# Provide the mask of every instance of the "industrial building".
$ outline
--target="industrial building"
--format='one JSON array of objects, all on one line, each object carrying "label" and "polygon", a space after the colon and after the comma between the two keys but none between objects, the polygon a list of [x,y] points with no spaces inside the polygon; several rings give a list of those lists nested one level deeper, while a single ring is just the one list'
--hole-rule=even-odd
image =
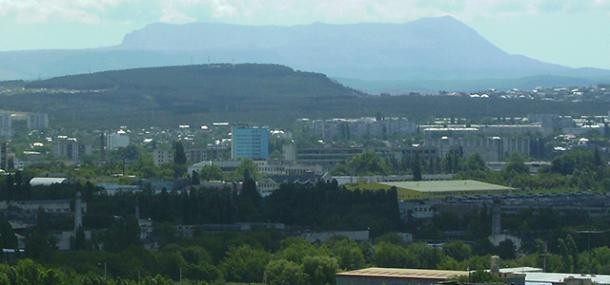
[{"label": "industrial building", "polygon": [[438,180],[434,181],[409,181],[387,182],[381,182],[380,184],[386,185],[391,187],[395,187],[400,191],[413,191],[430,195],[445,195],[468,194],[495,194],[509,192],[516,189],[510,187],[472,180]]},{"label": "industrial building", "polygon": [[338,273],[336,275],[336,284],[339,285],[422,285],[431,285],[462,276],[468,276],[468,271],[458,271],[438,270],[416,269],[382,268],[372,267],[364,269]]},{"label": "industrial building", "polygon": [[[470,275],[468,271],[458,271],[415,269],[381,268],[369,268],[345,272],[336,273],[336,285],[426,285],[437,284],[461,277]],[[526,285],[585,285],[598,284],[603,285],[610,284],[610,275],[583,274],[565,273],[548,273],[539,268],[523,267],[516,268],[502,268],[498,270],[496,274],[505,279],[511,284]]]}]

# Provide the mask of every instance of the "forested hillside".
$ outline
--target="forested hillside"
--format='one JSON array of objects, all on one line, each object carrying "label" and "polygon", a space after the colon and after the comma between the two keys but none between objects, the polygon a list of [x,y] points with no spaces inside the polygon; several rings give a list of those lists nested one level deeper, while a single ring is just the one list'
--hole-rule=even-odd
[{"label": "forested hillside", "polygon": [[405,116],[415,120],[441,116],[464,117],[473,118],[507,116],[524,116],[531,113],[584,114],[605,114],[610,107],[610,102],[580,102],[528,100],[481,99],[451,96],[372,96],[343,86],[331,80],[323,74],[297,71],[284,66],[257,64],[213,64],[135,69],[66,76],[46,80],[26,82],[20,81],[0,82],[0,107],[6,110],[43,112],[48,113],[52,125],[60,124],[67,127],[115,127],[122,124],[136,127],[157,126],[168,127],[184,124],[196,125],[217,121],[242,122],[286,127],[299,118],[323,118],[372,116],[381,111],[385,116]]}]

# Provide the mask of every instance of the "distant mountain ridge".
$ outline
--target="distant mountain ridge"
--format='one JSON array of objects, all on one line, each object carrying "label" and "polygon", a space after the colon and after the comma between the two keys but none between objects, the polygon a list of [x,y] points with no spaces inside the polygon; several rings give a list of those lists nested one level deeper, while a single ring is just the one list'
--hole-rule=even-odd
[{"label": "distant mountain ridge", "polygon": [[[342,25],[316,24],[286,27],[270,26],[246,26],[226,24],[195,23],[182,25],[154,24],[126,35],[119,49],[134,50],[160,50],[205,51],[215,61],[232,61],[276,62],[301,69],[318,71],[332,76],[375,80],[420,79],[469,79],[485,77],[519,77],[539,74],[569,72],[569,68],[545,63],[517,55],[510,55],[494,46],[472,29],[451,17],[425,18],[404,24],[354,24]],[[226,57],[220,51],[229,51]]]},{"label": "distant mountain ridge", "polygon": [[[469,81],[468,86],[479,80],[493,80],[474,87],[491,87],[484,85],[496,80],[546,76],[557,78],[570,78],[566,85],[579,78],[583,82],[610,81],[610,71],[595,69],[575,69],[543,62],[520,55],[511,55],[496,47],[471,28],[451,17],[424,18],[403,24],[389,24],[371,23],[336,25],[316,23],[308,25],[288,26],[249,26],[213,23],[169,24],[152,24],[126,35],[120,45],[114,47],[84,50],[33,51],[0,53],[0,79],[23,78],[27,79],[52,77],[61,75],[127,68],[219,62],[234,63],[272,63],[284,65],[301,70],[320,72],[335,78],[345,78],[360,82],[377,81],[421,81],[431,83],[437,81]],[[423,89],[435,90],[435,86],[425,85]],[[407,88],[413,84],[401,84]]]}]

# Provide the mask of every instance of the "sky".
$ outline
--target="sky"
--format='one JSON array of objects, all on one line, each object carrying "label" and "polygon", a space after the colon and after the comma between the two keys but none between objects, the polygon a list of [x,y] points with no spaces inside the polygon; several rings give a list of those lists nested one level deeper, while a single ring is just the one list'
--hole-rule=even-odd
[{"label": "sky", "polygon": [[160,22],[180,24],[194,22],[217,22],[252,25],[296,25],[317,22],[342,24],[366,22],[402,23],[425,17],[450,15],[470,26],[500,48],[512,54],[520,54],[541,60],[573,67],[587,67],[610,68],[610,0],[283,0],[0,0],[0,51],[32,49],[67,49],[92,48],[119,44],[125,34],[151,23]]}]

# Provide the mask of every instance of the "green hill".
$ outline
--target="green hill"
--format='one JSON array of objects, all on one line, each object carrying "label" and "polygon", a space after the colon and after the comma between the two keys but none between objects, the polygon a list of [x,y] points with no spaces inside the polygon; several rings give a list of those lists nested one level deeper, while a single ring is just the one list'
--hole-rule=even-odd
[{"label": "green hill", "polygon": [[256,64],[209,64],[207,65],[195,65],[132,69],[66,76],[28,83],[26,86],[30,88],[39,88],[89,90],[104,90],[108,93],[125,92],[137,92],[144,94],[157,96],[161,94],[171,92],[174,99],[205,100],[216,99],[220,97],[229,97],[234,98],[280,96],[301,97],[344,96],[356,95],[357,93],[332,81],[322,74],[317,73],[296,71],[288,67],[278,65]]},{"label": "green hill", "polygon": [[44,80],[26,82],[22,81],[0,82],[0,110],[48,112],[52,126],[101,128],[125,125],[132,127],[158,126],[163,127],[174,127],[182,123],[195,125],[217,121],[240,122],[286,127],[290,125],[298,118],[323,118],[373,116],[380,111],[387,116],[404,116],[417,120],[440,116],[469,117],[525,116],[530,113],[585,114],[606,114],[610,107],[610,102],[560,102],[537,100],[474,99],[467,97],[443,96],[370,96],[346,87],[330,79],[323,74],[297,71],[284,66],[263,64],[213,64],[132,69],[66,76]]},{"label": "green hill", "polygon": [[7,109],[26,111],[49,112],[53,120],[66,124],[80,125],[84,124],[95,125],[100,123],[115,124],[126,124],[142,126],[151,125],[174,125],[178,123],[194,123],[217,119],[240,121],[249,121],[253,118],[265,117],[265,112],[286,108],[289,102],[306,101],[318,101],[333,98],[350,99],[364,94],[341,85],[322,74],[317,73],[296,71],[286,66],[262,64],[210,64],[200,65],[144,68],[73,75],[22,83],[24,89],[9,96],[0,96],[0,103]]}]

